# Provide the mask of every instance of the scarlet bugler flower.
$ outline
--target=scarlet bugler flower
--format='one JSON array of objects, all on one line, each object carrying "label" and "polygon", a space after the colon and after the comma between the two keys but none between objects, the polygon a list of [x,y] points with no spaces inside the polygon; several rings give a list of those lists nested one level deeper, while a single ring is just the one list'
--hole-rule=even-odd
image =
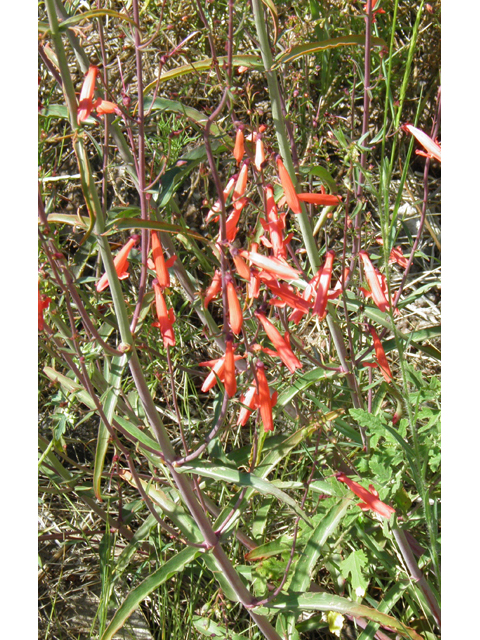
[{"label": "scarlet bugler flower", "polygon": [[283,188],[286,201],[289,206],[295,214],[299,214],[302,212],[301,205],[294,186],[290,176],[282,161],[281,157],[278,154],[276,158],[279,176]]},{"label": "scarlet bugler flower", "polygon": [[211,300],[216,297],[221,290],[221,275],[220,271],[216,270],[213,277],[212,281],[208,288],[207,288],[205,297],[204,302],[205,307],[207,307]]},{"label": "scarlet bugler flower", "polygon": [[[266,223],[262,218],[260,221],[263,227],[270,234],[270,241],[274,256],[277,258],[286,258],[287,253],[285,245],[289,242],[290,237],[283,239],[283,232],[285,228],[285,215],[279,216],[271,185],[267,185],[265,188],[266,194],[266,215],[267,219]],[[262,241],[267,244],[264,240],[262,237]]]},{"label": "scarlet bugler flower", "polygon": [[237,426],[245,426],[248,420],[251,413],[256,409],[258,402],[256,384],[250,386],[246,393],[240,397],[240,402],[245,406],[241,407],[237,421]]},{"label": "scarlet bugler flower", "polygon": [[[213,217],[216,222],[220,216],[216,215],[221,211],[220,201],[217,200],[207,214],[205,219],[205,223],[208,223]],[[227,184],[223,191],[225,203],[234,186],[236,181],[234,177],[232,177]]]},{"label": "scarlet bugler flower", "polygon": [[[119,279],[122,280],[129,277],[128,270],[128,257],[131,250],[135,245],[138,240],[138,236],[134,235],[128,241],[115,257],[114,262],[115,269]],[[97,284],[96,287],[97,292],[101,292],[109,286],[107,272],[101,278]]]},{"label": "scarlet bugler flower", "polygon": [[295,310],[301,311],[304,314],[308,313],[310,309],[310,304],[301,297],[295,293],[291,287],[282,283],[277,283],[272,279],[266,280],[264,271],[259,274],[260,279],[265,282],[272,293],[278,297],[270,300],[269,299],[269,304],[280,307],[288,306]]},{"label": "scarlet bugler flower", "polygon": [[93,108],[93,94],[94,96],[96,78],[98,73],[98,67],[91,65],[85,77],[80,94],[77,116],[77,123],[79,124],[88,118]]},{"label": "scarlet bugler flower", "polygon": [[280,357],[283,362],[293,374],[297,368],[301,368],[303,365],[294,354],[287,341],[270,321],[262,314],[256,311],[255,315],[263,326],[269,338],[277,350],[278,351],[274,354]]},{"label": "scarlet bugler flower", "polygon": [[[233,354],[234,347],[232,341],[227,341],[225,355],[220,358],[199,363],[199,366],[205,366],[212,367],[212,370],[205,380],[201,388],[201,392],[206,392],[215,386],[217,382],[217,376],[225,385],[225,372],[227,352],[229,356],[229,371],[231,371],[231,365],[230,352]],[[234,362],[243,358],[241,355],[233,355]],[[231,381],[229,381],[229,388],[232,392],[232,388],[230,387]],[[231,397],[236,394],[233,392]],[[231,347],[228,346],[230,342]]]},{"label": "scarlet bugler flower", "polygon": [[313,309],[313,313],[318,315],[320,320],[322,320],[327,316],[326,307],[328,299],[328,295],[332,274],[333,262],[335,258],[335,253],[329,249],[326,254],[325,262],[319,273],[319,281],[318,288],[316,292],[316,300]]},{"label": "scarlet bugler flower", "polygon": [[[389,264],[396,263],[405,268],[408,266],[408,261],[403,254],[403,252],[400,246],[392,248],[389,258],[388,262]],[[377,236],[376,241],[377,243],[383,246],[383,238]]]},{"label": "scarlet bugler flower", "polygon": [[338,473],[336,476],[337,480],[346,484],[354,494],[363,500],[363,502],[358,504],[362,510],[370,509],[385,518],[389,519],[392,514],[395,513],[395,509],[384,503],[378,499],[378,494],[372,484],[369,486],[370,490],[369,491],[356,482],[350,479],[343,473]]},{"label": "scarlet bugler flower", "polygon": [[435,142],[425,133],[419,129],[410,124],[405,124],[402,128],[407,132],[411,133],[426,150],[426,153],[417,149],[416,154],[430,158],[434,158],[441,162],[441,148],[439,144]]},{"label": "scarlet bugler flower", "polygon": [[155,293],[155,297],[157,320],[156,322],[152,323],[152,326],[160,328],[162,335],[164,346],[170,345],[175,346],[175,337],[173,327],[173,323],[175,320],[173,309],[167,310],[166,303],[162,292],[162,288],[156,279],[153,283]]},{"label": "scarlet bugler flower", "polygon": [[318,194],[310,193],[301,193],[297,194],[299,200],[307,203],[320,205],[327,206],[331,206],[338,205],[341,201],[341,196],[334,195],[330,194],[326,194],[324,189],[322,186],[321,189],[322,193]]},{"label": "scarlet bugler flower", "polygon": [[257,361],[256,366],[256,374],[258,385],[258,391],[257,393],[260,413],[265,431],[273,431],[274,429],[272,410],[272,397],[271,399],[268,383],[265,374],[264,363],[260,361]]},{"label": "scarlet bugler flower", "polygon": [[256,145],[256,151],[255,155],[254,164],[256,168],[260,173],[264,165],[265,161],[265,157],[263,141],[261,136],[257,136]]},{"label": "scarlet bugler flower", "polygon": [[79,124],[88,118],[94,108],[99,115],[114,113],[121,115],[121,111],[115,103],[105,100],[101,98],[93,99],[95,88],[96,78],[98,74],[98,67],[91,65],[86,75],[82,86],[77,113],[77,123]]},{"label": "scarlet bugler flower", "polygon": [[233,343],[231,339],[227,339],[226,342],[225,363],[224,368],[224,384],[227,395],[231,398],[235,395],[237,387],[236,383],[235,366],[234,352],[233,347]]},{"label": "scarlet bugler flower", "polygon": [[243,259],[238,253],[238,250],[230,246],[230,252],[232,256],[235,266],[237,272],[239,276],[247,281],[250,281],[251,275],[251,271],[249,267]]},{"label": "scarlet bugler flower", "polygon": [[230,326],[234,334],[237,335],[240,333],[243,323],[243,317],[241,308],[235,289],[233,282],[230,276],[227,276],[227,293],[228,307]]},{"label": "scarlet bugler flower", "polygon": [[156,231],[151,230],[152,255],[154,268],[157,276],[158,283],[160,287],[165,288],[170,286],[170,277],[168,269],[176,261],[176,256],[173,256],[166,261],[165,262],[161,241]]},{"label": "scarlet bugler flower", "polygon": [[239,252],[241,256],[249,260],[257,266],[272,274],[274,276],[288,280],[294,280],[299,278],[300,273],[289,265],[284,260],[276,258],[269,258],[253,251],[243,250]]},{"label": "scarlet bugler flower", "polygon": [[38,331],[42,331],[44,328],[44,324],[43,311],[48,307],[51,300],[50,298],[45,296],[41,295],[40,290],[39,283],[38,286]]},{"label": "scarlet bugler flower", "polygon": [[233,153],[238,166],[243,158],[244,152],[244,136],[243,131],[240,127],[237,131],[235,145]]},{"label": "scarlet bugler flower", "polygon": [[373,339],[375,352],[377,361],[381,371],[387,383],[390,383],[392,380],[392,374],[380,339],[378,335],[373,327],[369,326],[368,329],[371,334]]},{"label": "scarlet bugler flower", "polygon": [[365,251],[360,251],[359,254],[363,264],[366,278],[369,285],[373,301],[382,312],[386,312],[389,310],[390,306],[387,300],[384,292],[381,287],[373,265],[367,252]]},{"label": "scarlet bugler flower", "polygon": [[236,182],[233,194],[233,204],[234,208],[241,207],[242,209],[244,205],[241,201],[245,193],[248,177],[248,161],[243,163],[243,164]]}]

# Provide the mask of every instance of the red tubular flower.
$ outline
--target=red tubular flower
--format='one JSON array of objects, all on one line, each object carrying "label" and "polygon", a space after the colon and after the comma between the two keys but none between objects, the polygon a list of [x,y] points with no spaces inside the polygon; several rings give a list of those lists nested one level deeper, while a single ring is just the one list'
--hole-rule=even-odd
[{"label": "red tubular flower", "polygon": [[228,242],[233,242],[238,232],[238,227],[236,226],[239,220],[240,215],[243,209],[247,202],[247,198],[243,197],[234,204],[234,210],[228,217],[226,221],[226,238]]},{"label": "red tubular flower", "polygon": [[373,339],[375,352],[377,361],[381,371],[387,383],[390,383],[392,380],[392,374],[380,339],[378,335],[373,327],[369,326],[368,329]]},{"label": "red tubular flower", "polygon": [[265,374],[264,367],[264,363],[259,360],[256,364],[256,374],[258,385],[258,393],[257,391],[260,413],[265,431],[273,431],[274,429],[272,413],[272,401],[267,380]]},{"label": "red tubular flower", "polygon": [[320,320],[322,320],[327,316],[326,308],[328,297],[328,291],[329,291],[332,274],[333,262],[335,258],[335,253],[332,251],[327,251],[325,262],[319,275],[319,283],[316,295],[315,304],[313,308],[313,313],[318,315]]},{"label": "red tubular flower", "polygon": [[[128,270],[128,257],[131,250],[137,242],[139,236],[132,236],[116,256],[114,260],[114,265],[119,279],[122,280],[129,277]],[[107,273],[105,273],[98,282],[96,288],[97,292],[101,292],[109,286],[109,283]]]},{"label": "red tubular flower", "polygon": [[256,384],[250,386],[245,395],[241,395],[240,401],[244,406],[241,407],[237,421],[237,426],[245,426],[252,412],[255,410],[258,403]]},{"label": "red tubular flower", "polygon": [[322,193],[318,194],[308,193],[303,193],[297,194],[299,200],[307,203],[320,205],[327,206],[331,206],[338,205],[341,201],[341,197],[336,195],[326,194],[322,187]]},{"label": "red tubular flower", "polygon": [[295,355],[287,342],[276,328],[263,314],[256,312],[255,315],[263,326],[269,338],[277,350],[276,356],[277,354],[290,371],[290,372],[294,373],[297,368],[302,368],[302,364]]},{"label": "red tubular flower", "polygon": [[236,140],[234,149],[233,154],[235,158],[238,166],[243,158],[244,152],[244,136],[243,131],[241,128],[237,130],[236,136]]},{"label": "red tubular flower", "polygon": [[41,295],[40,290],[39,283],[38,286],[38,331],[42,331],[44,329],[44,325],[43,310],[48,307],[51,300],[49,297],[45,297]]},{"label": "red tubular flower", "polygon": [[232,256],[235,266],[237,272],[239,276],[247,281],[250,281],[251,273],[250,269],[242,257],[238,254],[237,250],[230,248],[230,252]]},{"label": "red tubular flower", "polygon": [[115,113],[118,115],[121,115],[121,111],[118,106],[118,105],[112,102],[101,99],[103,98],[99,98],[93,102],[93,107],[97,110],[97,114],[101,115]]},{"label": "red tubular flower", "polygon": [[266,213],[267,221],[265,224],[262,219],[260,220],[265,230],[268,231],[274,255],[277,258],[286,258],[287,253],[283,236],[283,231],[285,227],[284,220],[278,216],[278,211],[276,206],[272,187],[269,185],[266,186]]},{"label": "red tubular flower", "polygon": [[[207,223],[213,218],[218,221],[218,215],[221,209],[220,201],[217,200],[207,214],[205,221]],[[230,194],[236,182],[234,177],[232,177],[227,184],[223,192],[225,202]]]},{"label": "red tubular flower", "polygon": [[264,147],[262,138],[258,135],[256,142],[256,152],[254,162],[255,168],[256,166],[257,171],[261,171],[263,167],[265,162],[265,158]]},{"label": "red tubular flower", "polygon": [[260,279],[266,282],[267,285],[271,292],[280,299],[270,299],[269,304],[276,306],[282,307],[286,305],[293,309],[301,311],[305,314],[309,312],[310,308],[310,304],[301,297],[294,293],[294,291],[288,286],[284,284],[277,284],[272,281],[266,281],[260,272]]},{"label": "red tubular flower", "polygon": [[244,195],[245,194],[248,177],[248,162],[244,162],[243,164],[236,182],[233,194],[233,205],[235,209],[239,207],[243,208],[244,204],[239,202]]},{"label": "red tubular flower", "polygon": [[157,320],[156,322],[152,323],[152,326],[160,328],[162,335],[164,346],[170,345],[175,346],[175,337],[173,329],[173,323],[175,320],[173,309],[167,310],[166,302],[162,293],[162,289],[157,280],[153,280],[153,285],[155,293],[155,297]]},{"label": "red tubular flower", "polygon": [[364,266],[365,276],[370,287],[372,298],[377,307],[383,312],[387,312],[389,310],[390,306],[382,289],[378,280],[378,278],[373,265],[367,252],[365,251],[360,251],[359,254]]},{"label": "red tubular flower", "polygon": [[[225,379],[225,364],[226,354],[220,358],[209,361],[206,361],[199,363],[199,366],[207,366],[212,367],[212,370],[205,380],[201,388],[201,392],[206,392],[214,387],[217,382],[217,376],[223,383]],[[234,355],[234,362],[242,358],[242,356],[238,355]]]},{"label": "red tubular flower", "polygon": [[[396,246],[398,247],[393,247],[390,253],[389,260],[389,264],[396,263],[405,268],[408,266],[408,260],[404,257],[403,252],[400,246]],[[376,240],[377,243],[383,246],[383,240],[381,237],[377,237]]]},{"label": "red tubular flower", "polygon": [[289,174],[283,163],[281,158],[278,154],[276,158],[279,176],[283,188],[286,201],[289,206],[295,214],[300,214],[302,211],[300,202]]},{"label": "red tubular flower", "polygon": [[254,299],[258,298],[260,291],[260,280],[258,272],[256,269],[252,268],[250,272],[251,274],[249,283],[247,287],[247,295],[249,299]]},{"label": "red tubular flower", "polygon": [[224,368],[224,382],[225,390],[229,398],[232,398],[235,394],[237,389],[235,371],[235,361],[234,356],[233,343],[231,339],[227,339],[226,342],[225,363]]},{"label": "red tubular flower", "polygon": [[288,280],[294,280],[299,278],[300,274],[297,270],[290,267],[286,261],[276,258],[269,258],[253,251],[243,250],[239,252],[241,256],[249,260],[257,266],[272,274],[274,276]]},{"label": "red tubular flower", "polygon": [[229,316],[230,326],[234,334],[237,335],[240,333],[243,323],[243,317],[240,304],[235,289],[235,287],[231,278],[227,276],[227,295]]},{"label": "red tubular flower", "polygon": [[441,163],[441,149],[440,145],[433,141],[429,136],[419,129],[410,124],[405,124],[402,128],[407,132],[411,133],[425,149],[426,149],[427,153],[417,150],[416,153],[423,156],[436,159]]},{"label": "red tubular flower", "polygon": [[77,116],[77,123],[79,124],[88,118],[94,106],[93,103],[93,94],[94,96],[96,78],[98,73],[98,67],[91,65],[85,77],[80,94]]},{"label": "red tubular flower", "polygon": [[344,482],[350,489],[356,495],[364,501],[358,505],[363,509],[371,509],[381,516],[388,519],[396,511],[391,507],[378,499],[378,494],[372,485],[369,486],[372,493],[356,482],[350,479],[343,473],[339,473],[335,476],[340,482]]},{"label": "red tubular flower", "polygon": [[156,231],[151,231],[152,254],[155,270],[160,287],[165,288],[170,286],[170,278],[168,268],[170,266],[175,262],[177,256],[174,256],[167,261],[165,261],[163,253],[163,248],[159,237]]},{"label": "red tubular flower", "polygon": [[401,267],[406,268],[408,265],[408,260],[403,254],[401,247],[393,247],[390,254],[389,259],[389,264],[396,263],[400,265]]},{"label": "red tubular flower", "polygon": [[216,297],[221,290],[221,275],[220,271],[216,270],[213,277],[212,281],[209,287],[207,288],[205,297],[204,302],[205,307],[207,307],[211,300]]}]

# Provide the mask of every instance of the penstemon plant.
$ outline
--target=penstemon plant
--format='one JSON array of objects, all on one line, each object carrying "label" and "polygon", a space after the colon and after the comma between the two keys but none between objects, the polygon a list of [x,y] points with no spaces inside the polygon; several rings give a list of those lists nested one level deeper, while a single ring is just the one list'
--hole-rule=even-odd
[{"label": "penstemon plant", "polygon": [[[440,89],[431,96],[433,122],[429,136],[420,126],[420,106],[411,125],[402,116],[424,6],[415,2],[411,42],[398,52],[395,37],[402,3],[331,4],[299,3],[298,12],[313,19],[309,27],[272,1],[196,3],[91,3],[90,9],[57,0],[45,0],[39,47],[42,79],[51,89],[40,108],[41,131],[54,140],[55,170],[64,163],[81,181],[74,198],[50,187],[51,155],[42,149],[39,191],[39,282],[38,325],[42,364],[41,411],[50,427],[39,436],[42,500],[67,490],[102,521],[100,545],[101,599],[91,633],[104,640],[115,637],[145,600],[188,575],[202,588],[192,588],[198,606],[189,610],[188,631],[211,637],[294,639],[323,627],[338,635],[350,624],[360,638],[435,638],[440,628],[438,517],[439,390],[436,376],[425,377],[408,358],[413,351],[437,363],[438,326],[406,331],[404,308],[438,282],[432,279],[416,294],[407,294],[414,260],[422,258],[422,232],[427,219],[429,165],[437,170],[442,156],[438,141]],[[399,211],[415,144],[424,164],[424,187],[417,236],[407,236]],[[66,444],[82,423],[95,428],[95,452],[80,464],[72,463]],[[308,80],[318,62],[324,91],[316,108],[286,87]],[[350,70],[350,103],[335,96],[334,66]],[[324,123],[323,139],[336,161],[325,165],[317,132],[321,119]],[[396,58],[407,55],[399,102],[393,100],[395,80],[402,79]],[[208,98],[206,108],[189,105],[188,87]],[[372,109],[386,109],[378,130],[371,125]],[[400,162],[400,181],[392,209],[390,191]],[[331,118],[329,110],[350,108],[350,119]],[[268,107],[255,104],[260,80]],[[171,637],[185,636],[180,616]],[[361,103],[361,127],[354,119]]]}]

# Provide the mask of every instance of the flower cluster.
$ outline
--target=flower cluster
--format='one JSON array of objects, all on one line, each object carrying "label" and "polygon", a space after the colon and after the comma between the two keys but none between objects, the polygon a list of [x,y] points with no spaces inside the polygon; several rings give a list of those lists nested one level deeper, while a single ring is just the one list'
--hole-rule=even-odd
[{"label": "flower cluster", "polygon": [[[273,185],[264,182],[264,212],[259,218],[261,234],[245,248],[238,247],[237,235],[242,212],[248,202],[249,177],[252,171],[262,173],[267,165],[263,136],[264,127],[245,138],[242,126],[237,131],[233,155],[239,171],[228,182],[223,193],[226,210],[226,238],[219,231],[214,247],[219,258],[222,251],[231,258],[228,269],[215,270],[212,280],[204,293],[203,303],[206,309],[223,291],[226,305],[225,352],[221,357],[199,363],[211,369],[200,390],[206,393],[221,381],[229,398],[236,396],[238,362],[250,355],[256,354],[255,366],[250,369],[252,378],[246,392],[240,396],[240,409],[237,424],[244,426],[253,412],[258,409],[265,431],[274,430],[273,412],[277,395],[270,391],[265,364],[258,356],[264,353],[279,361],[292,374],[303,367],[292,343],[287,323],[280,332],[267,309],[283,308],[289,324],[298,325],[301,319],[308,314],[322,322],[328,314],[328,302],[339,297],[349,276],[348,267],[332,288],[332,280],[336,257],[332,250],[326,251],[322,265],[309,281],[305,281],[300,270],[288,262],[289,246],[293,234],[286,234],[288,209],[295,215],[302,214],[304,203],[329,207],[341,205],[341,197],[321,189],[320,193],[303,193],[297,189],[280,156],[275,157],[278,180],[277,202]],[[152,325],[160,330],[165,348],[176,344],[173,326],[175,321],[173,309],[167,307],[165,291],[170,285],[169,269],[177,257],[165,258],[159,232],[152,230],[150,234],[152,254],[147,263],[156,276],[153,282],[156,320]],[[390,307],[385,279],[373,265],[367,252],[361,251],[359,255],[370,290],[363,290],[366,297],[370,297],[380,310],[386,312]],[[248,343],[245,354],[239,354],[237,341],[244,333],[244,311],[255,303],[264,293],[258,309],[253,309],[249,316],[255,317],[271,345],[265,339]],[[376,362],[364,364],[379,368],[386,381],[391,383],[392,375],[379,337],[371,326]],[[133,236],[113,259],[119,279],[128,278],[128,256],[137,239]],[[206,215],[206,223],[219,222],[222,206],[216,201]],[[255,147],[254,157],[244,159],[247,140]],[[106,273],[97,284],[97,291],[102,292],[109,285]],[[391,255],[398,263],[404,258],[397,248]]]}]

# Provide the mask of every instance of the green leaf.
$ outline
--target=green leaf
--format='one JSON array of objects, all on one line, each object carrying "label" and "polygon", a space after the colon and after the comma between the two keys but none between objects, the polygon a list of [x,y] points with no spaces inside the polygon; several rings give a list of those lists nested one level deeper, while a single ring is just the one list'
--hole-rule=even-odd
[{"label": "green leaf", "polygon": [[391,466],[387,467],[381,462],[381,457],[374,454],[369,462],[369,466],[372,473],[374,477],[378,480],[380,484],[386,484],[390,479],[392,474],[392,470]]},{"label": "green leaf", "polygon": [[308,593],[300,595],[293,594],[287,595],[280,594],[268,607],[259,607],[253,611],[260,613],[276,611],[334,611],[346,615],[350,615],[356,618],[366,618],[378,622],[382,625],[393,629],[403,636],[412,640],[423,640],[421,636],[413,629],[406,626],[396,619],[377,610],[360,604],[355,603],[345,598],[327,593]]},{"label": "green leaf", "polygon": [[[123,372],[128,359],[127,355],[125,355],[113,357],[111,361],[110,371],[107,375],[107,382],[110,386],[103,403],[103,408],[105,416],[110,425],[117,405]],[[104,421],[101,420],[98,431],[93,474],[93,486],[96,498],[100,501],[103,501],[101,494],[101,480],[104,467],[104,463],[109,441],[110,434]]]},{"label": "green leaf", "polygon": [[221,481],[236,484],[237,486],[250,487],[262,494],[275,496],[278,500],[286,504],[307,523],[312,526],[311,520],[296,502],[294,499],[276,487],[270,482],[251,473],[238,472],[238,470],[201,461],[194,461],[176,468],[177,472],[182,473],[193,472],[199,475]]},{"label": "green leaf", "polygon": [[318,166],[299,166],[299,171],[302,176],[307,176],[311,175],[319,177],[329,188],[329,189],[332,194],[336,194],[338,190],[337,184],[332,176],[324,167]]},{"label": "green leaf", "polygon": [[114,225],[116,230],[135,229],[151,229],[161,231],[167,233],[189,236],[206,243],[210,241],[200,234],[187,228],[177,225],[163,222],[159,222],[152,220],[143,220],[140,218],[122,218],[115,220]]},{"label": "green leaf", "polygon": [[350,574],[351,578],[351,583],[353,591],[360,589],[363,591],[362,596],[364,595],[368,584],[368,582],[365,578],[362,570],[368,565],[368,559],[364,551],[360,550],[356,550],[349,555],[349,556],[339,563],[340,571],[346,580]]},{"label": "green leaf", "polygon": [[[277,69],[280,65],[294,60],[302,56],[342,46],[357,45],[361,45],[365,46],[365,35],[351,35],[349,36],[343,36],[335,38],[298,45],[291,47],[288,51],[277,58],[273,66],[273,70]],[[387,47],[386,42],[381,38],[372,36],[371,41],[372,46]]]},{"label": "green leaf", "polygon": [[[213,68],[213,61],[211,57],[206,59],[179,66],[174,69],[164,72],[158,80],[162,83],[181,76],[192,73],[196,75],[200,72]],[[261,70],[264,68],[260,56],[254,55],[234,55],[232,59],[232,63],[233,67],[244,66]],[[156,86],[158,79],[148,84],[144,89],[144,97]],[[220,69],[227,61],[227,56],[221,56],[217,58]]]},{"label": "green leaf", "polygon": [[245,636],[234,633],[229,628],[228,632],[224,626],[218,624],[209,618],[202,617],[194,614],[192,621],[195,629],[212,640],[245,640]]},{"label": "green leaf", "polygon": [[316,368],[301,376],[296,378],[286,391],[279,395],[276,403],[280,406],[284,406],[289,402],[301,391],[307,388],[319,380],[326,378],[330,378],[343,375],[335,371],[326,370],[321,368]]},{"label": "green leaf", "polygon": [[325,544],[329,536],[335,531],[351,503],[350,498],[344,498],[328,512],[326,516],[322,518],[318,524],[311,533],[296,565],[295,570],[290,586],[290,590],[300,592],[307,590],[312,578],[313,572]]},{"label": "green leaf", "polygon": [[128,618],[146,597],[162,584],[181,571],[201,553],[198,548],[188,547],[169,560],[129,593],[127,597],[119,608],[102,636],[101,640],[111,640],[116,632],[123,626]]}]

